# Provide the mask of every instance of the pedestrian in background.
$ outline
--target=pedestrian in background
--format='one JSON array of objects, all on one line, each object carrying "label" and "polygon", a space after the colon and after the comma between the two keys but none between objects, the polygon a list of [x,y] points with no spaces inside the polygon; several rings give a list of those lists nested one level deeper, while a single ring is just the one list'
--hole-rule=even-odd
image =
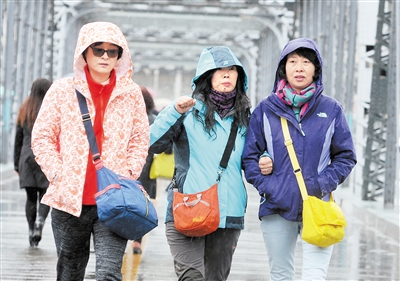
[{"label": "pedestrian in background", "polygon": [[95,196],[97,189],[96,171],[83,122],[76,91],[77,89],[86,99],[100,153],[105,166],[120,175],[136,180],[140,175],[149,149],[149,128],[144,101],[139,86],[132,81],[132,62],[126,39],[117,25],[107,22],[92,22],[84,25],[80,30],[74,57],[74,77],[64,78],[54,81],[44,100],[32,132],[32,148],[37,161],[51,183],[41,202],[52,207],[52,227],[58,256],[57,269],[57,280],[67,281],[76,280],[84,280],[86,267],[90,256],[90,242],[92,234],[96,259],[96,280],[122,280],[121,268],[127,241],[110,230],[98,220]]},{"label": "pedestrian in background", "polygon": [[[175,270],[178,280],[226,280],[229,275],[233,256],[241,231],[244,227],[244,217],[247,201],[247,194],[242,175],[241,157],[250,114],[250,101],[246,94],[247,86],[247,75],[241,63],[229,48],[224,46],[216,46],[203,49],[199,59],[196,74],[192,81],[193,92],[191,96],[182,96],[166,107],[158,114],[155,121],[150,128],[151,152],[160,153],[173,147],[175,157],[176,177],[176,186],[172,184],[168,190],[167,198],[168,202],[165,220],[166,226],[166,236],[174,262]],[[210,234],[200,237],[188,237],[178,231],[174,225],[172,209],[174,186],[182,193],[195,193],[206,189],[215,183],[220,162],[223,153],[230,133],[233,121],[237,123],[239,129],[236,135],[235,144],[226,169],[223,173],[218,186],[220,217],[219,228]]]},{"label": "pedestrian in background", "polygon": [[[341,105],[334,99],[323,94],[322,69],[322,58],[315,42],[306,38],[300,38],[288,42],[281,52],[272,93],[254,109],[251,117],[243,157],[246,180],[255,186],[261,196],[259,214],[264,239],[268,254],[271,280],[295,280],[294,256],[297,238],[302,228],[302,209],[303,201],[284,140],[280,118],[287,119],[291,138],[304,178],[308,194],[328,201],[330,195],[349,175],[356,163],[356,156],[351,133]],[[321,248],[302,241],[302,280],[325,280],[334,246]],[[273,159],[273,167],[264,163],[269,157]]]},{"label": "pedestrian in background", "polygon": [[[156,199],[157,189],[157,179],[150,179],[150,170],[152,162],[155,154],[149,151],[146,160],[145,164],[138,180],[139,180],[151,199]],[[156,117],[155,112],[155,104],[152,96],[145,86],[140,86],[143,97],[146,107],[146,112],[150,126],[154,121]],[[133,248],[133,254],[141,254],[142,252],[141,241],[142,243],[142,238],[134,241]]]},{"label": "pedestrian in background", "polygon": [[25,215],[28,223],[29,233],[29,240],[30,246],[37,246],[42,237],[42,230],[50,209],[50,207],[40,202],[49,185],[49,182],[37,163],[31,147],[31,136],[33,125],[36,119],[44,97],[53,82],[45,78],[38,78],[32,83],[30,94],[20,107],[16,124],[16,132],[14,146],[14,171],[18,174],[20,187],[25,189],[27,197],[25,208]]}]

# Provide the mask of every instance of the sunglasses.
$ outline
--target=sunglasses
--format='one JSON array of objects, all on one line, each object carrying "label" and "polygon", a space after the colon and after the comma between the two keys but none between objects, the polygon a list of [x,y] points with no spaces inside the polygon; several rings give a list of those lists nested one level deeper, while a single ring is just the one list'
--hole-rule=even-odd
[{"label": "sunglasses", "polygon": [[107,50],[100,48],[98,48],[91,46],[90,47],[93,51],[94,56],[98,57],[102,57],[105,52],[106,52],[109,58],[114,58],[118,56],[119,50],[120,49],[111,49]]}]

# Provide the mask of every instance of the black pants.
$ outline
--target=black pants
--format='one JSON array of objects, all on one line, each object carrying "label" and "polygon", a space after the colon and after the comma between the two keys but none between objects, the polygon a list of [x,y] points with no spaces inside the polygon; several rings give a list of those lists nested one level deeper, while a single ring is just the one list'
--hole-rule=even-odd
[{"label": "black pants", "polygon": [[44,204],[40,203],[40,201],[45,193],[47,191],[46,190],[42,188],[32,187],[27,187],[25,188],[27,196],[27,199],[25,207],[25,212],[26,218],[28,222],[29,229],[33,230],[33,228],[38,215],[39,219],[40,220],[45,221],[47,217],[50,210],[50,207]]},{"label": "black pants", "polygon": [[111,231],[98,221],[97,210],[97,206],[83,206],[83,210],[79,218],[65,212],[55,209],[52,210],[52,228],[58,255],[57,270],[57,281],[79,281],[84,280],[85,271],[90,255],[90,242],[92,233],[96,258],[96,280],[106,281],[121,281],[122,277],[121,268],[127,240],[119,236]]}]

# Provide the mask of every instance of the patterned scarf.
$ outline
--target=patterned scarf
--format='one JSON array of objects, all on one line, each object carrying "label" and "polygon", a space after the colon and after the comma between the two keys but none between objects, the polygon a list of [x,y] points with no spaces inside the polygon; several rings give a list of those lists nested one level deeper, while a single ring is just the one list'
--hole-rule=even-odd
[{"label": "patterned scarf", "polygon": [[236,93],[236,89],[230,92],[225,93],[217,91],[213,89],[211,89],[211,93],[209,95],[211,102],[214,104],[216,112],[218,113],[221,118],[224,118],[229,111],[233,106],[235,101]]},{"label": "patterned scarf", "polygon": [[278,84],[277,90],[277,94],[280,99],[287,105],[291,106],[298,121],[302,118],[308,107],[308,102],[315,92],[316,90],[316,85],[313,81],[307,88],[303,89],[299,94],[295,91],[285,79],[281,79]]}]

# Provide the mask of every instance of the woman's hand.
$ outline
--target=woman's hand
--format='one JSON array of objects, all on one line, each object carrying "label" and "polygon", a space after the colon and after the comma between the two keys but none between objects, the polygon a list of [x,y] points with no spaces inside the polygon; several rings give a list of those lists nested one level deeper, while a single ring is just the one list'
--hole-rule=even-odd
[{"label": "woman's hand", "polygon": [[267,156],[263,156],[265,157],[261,157],[259,161],[259,167],[263,175],[267,175],[272,173],[273,165],[272,159],[269,157]]},{"label": "woman's hand", "polygon": [[185,113],[186,112],[194,106],[196,102],[193,98],[186,96],[182,96],[178,98],[175,104],[175,109],[181,114]]}]

